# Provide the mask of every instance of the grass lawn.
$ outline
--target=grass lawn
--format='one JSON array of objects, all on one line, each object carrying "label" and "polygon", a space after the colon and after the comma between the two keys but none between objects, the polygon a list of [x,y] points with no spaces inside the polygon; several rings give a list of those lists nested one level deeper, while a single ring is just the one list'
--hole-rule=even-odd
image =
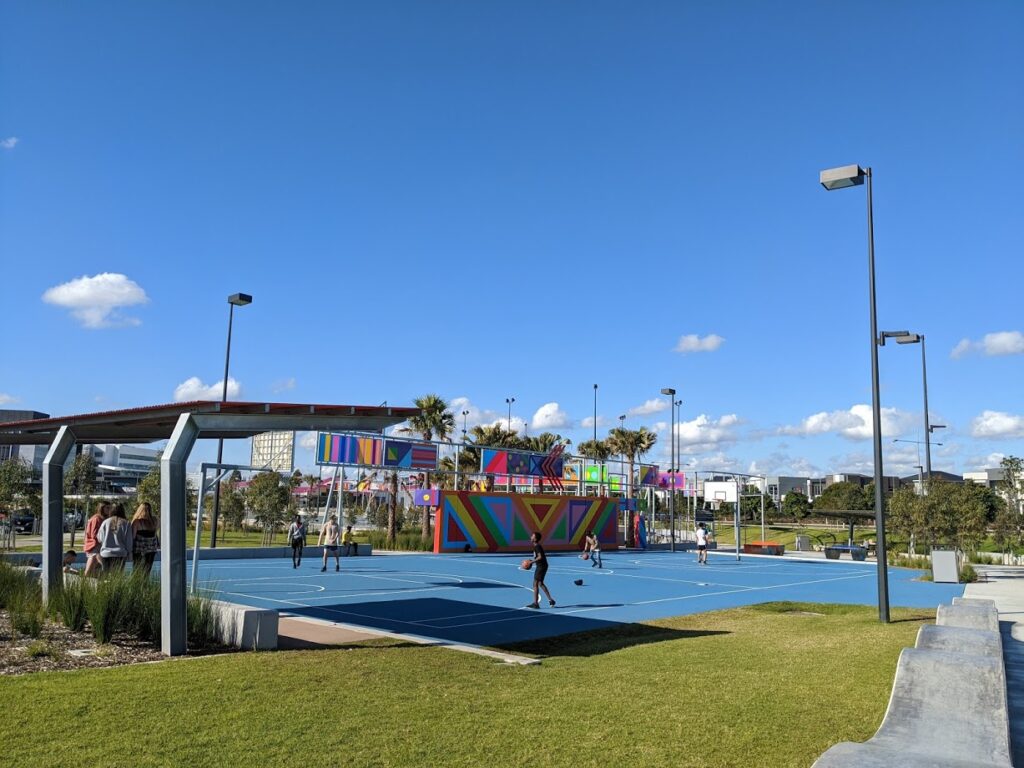
[{"label": "grass lawn", "polygon": [[387,640],[332,650],[236,654],[105,670],[38,674],[0,679],[0,766],[473,766],[643,766],[809,766],[829,745],[842,740],[863,740],[873,735],[885,710],[900,649],[913,644],[918,625],[935,617],[931,611],[894,610],[894,623],[880,625],[874,608],[776,603],[671,619],[519,646],[519,651],[544,655],[542,666],[508,667],[474,655]]},{"label": "grass lawn", "polygon": [[[848,530],[828,529],[813,527],[800,528],[795,526],[778,527],[766,526],[765,531],[766,540],[784,544],[788,552],[795,550],[795,540],[797,535],[810,535],[812,545],[823,542],[845,544],[848,537]],[[732,525],[724,521],[719,521],[716,525],[715,539],[720,545],[732,547],[735,541],[735,533]],[[752,524],[747,523],[741,528],[742,540],[745,544],[761,540],[760,523]],[[857,542],[875,539],[875,527],[859,527],[855,528],[854,537]]]}]

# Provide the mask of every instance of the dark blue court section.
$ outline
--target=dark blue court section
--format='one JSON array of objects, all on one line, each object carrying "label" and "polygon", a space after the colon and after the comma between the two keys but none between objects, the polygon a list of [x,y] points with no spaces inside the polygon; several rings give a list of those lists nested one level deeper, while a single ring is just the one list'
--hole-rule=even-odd
[{"label": "dark blue court section", "polygon": [[[284,613],[427,638],[491,646],[660,618],[777,600],[877,605],[877,573],[874,565],[848,562],[806,562],[780,558],[712,556],[708,566],[697,566],[693,553],[614,553],[606,556],[601,571],[573,555],[552,555],[547,582],[558,605],[534,610],[522,607],[531,601],[532,574],[519,569],[520,555],[381,555],[343,559],[341,572],[321,573],[319,557],[307,558],[297,571],[287,559],[209,561],[200,565],[200,588],[208,594],[233,602],[278,609]],[[913,581],[921,572],[890,568],[890,603],[895,606],[931,608],[963,594],[963,586]]]}]

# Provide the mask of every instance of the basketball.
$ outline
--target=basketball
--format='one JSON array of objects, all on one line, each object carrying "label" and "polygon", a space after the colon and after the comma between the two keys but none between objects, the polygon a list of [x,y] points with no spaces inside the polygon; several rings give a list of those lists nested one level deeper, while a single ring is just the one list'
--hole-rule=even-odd
[{"label": "basketball", "polygon": [[531,570],[533,563],[533,561],[529,559],[524,559],[521,563],[521,568],[524,570]]},{"label": "basketball", "polygon": [[588,552],[584,552],[581,556],[582,559],[586,561],[590,559],[590,555],[589,550]]}]

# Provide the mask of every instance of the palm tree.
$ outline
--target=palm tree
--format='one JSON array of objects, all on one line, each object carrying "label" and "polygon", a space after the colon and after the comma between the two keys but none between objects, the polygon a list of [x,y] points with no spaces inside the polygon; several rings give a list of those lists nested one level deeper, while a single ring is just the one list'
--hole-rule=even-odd
[{"label": "palm tree", "polygon": [[548,432],[544,432],[539,435],[531,437],[527,437],[523,439],[526,449],[538,453],[549,453],[557,445],[571,445],[571,440],[562,437],[562,436]]},{"label": "palm tree", "polygon": [[[657,434],[642,426],[637,430],[630,430],[623,428],[614,428],[607,439],[608,446],[613,453],[617,453],[627,458],[629,467],[627,479],[627,498],[633,498],[633,478],[634,466],[637,459],[652,448],[657,440]],[[634,546],[632,525],[627,525],[626,536],[627,546]]]},{"label": "palm tree", "polygon": [[[407,426],[397,431],[418,434],[426,441],[432,441],[435,437],[440,441],[449,441],[455,428],[455,418],[445,400],[436,394],[428,394],[413,400],[414,404],[421,411],[420,415],[410,418]],[[422,538],[430,538],[430,510],[426,506],[422,508],[421,529]],[[429,486],[430,476],[428,472],[425,479]]]},{"label": "palm tree", "polygon": [[612,452],[605,440],[588,440],[580,443],[577,448],[581,456],[601,462],[598,475],[599,483],[599,495],[603,495],[603,469],[604,463],[610,456]]}]

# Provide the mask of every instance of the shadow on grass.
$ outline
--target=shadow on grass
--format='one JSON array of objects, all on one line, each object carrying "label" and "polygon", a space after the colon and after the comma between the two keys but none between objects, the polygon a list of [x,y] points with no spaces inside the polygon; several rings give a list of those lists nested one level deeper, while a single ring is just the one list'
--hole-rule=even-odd
[{"label": "shadow on grass", "polygon": [[645,624],[623,624],[611,628],[570,634],[496,646],[502,650],[523,654],[550,657],[590,657],[640,645],[707,636],[731,634],[724,630],[683,630]]}]

